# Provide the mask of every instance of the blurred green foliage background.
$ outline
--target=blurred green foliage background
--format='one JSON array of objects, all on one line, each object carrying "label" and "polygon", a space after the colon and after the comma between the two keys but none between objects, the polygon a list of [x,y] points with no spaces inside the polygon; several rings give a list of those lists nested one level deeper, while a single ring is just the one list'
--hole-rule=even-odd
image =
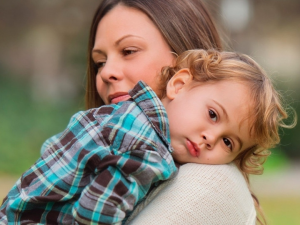
[{"label": "blurred green foliage background", "polygon": [[[3,174],[19,175],[27,169],[40,155],[39,150],[43,141],[59,131],[63,130],[67,124],[69,117],[79,108],[73,103],[60,104],[59,106],[46,102],[41,102],[37,103],[30,98],[30,86],[27,80],[20,81],[15,81],[9,76],[0,76],[0,100],[1,104],[0,111],[0,119],[1,123],[0,134],[0,141],[1,145],[0,152],[0,175]],[[7,74],[10,72],[6,72],[0,69],[0,74]]]},{"label": "blurred green foliage background", "polygon": [[[0,201],[15,180],[39,157],[41,144],[48,138],[64,129],[70,118],[76,111],[84,109],[84,95],[86,60],[86,53],[89,28],[93,14],[100,1],[62,0],[28,0],[24,1],[0,1],[0,8],[0,119]],[[238,51],[250,55],[266,69],[289,104],[300,114],[300,37],[300,2],[296,0],[268,0],[264,1],[250,0],[206,0],[207,5],[211,8],[226,43],[226,49]],[[258,177],[253,177],[253,185],[256,192],[271,224],[300,224],[300,149],[299,135],[300,129],[299,125],[292,130],[281,130],[282,136],[282,141],[273,152],[266,164],[265,174]],[[231,18],[233,14],[241,18]]]}]

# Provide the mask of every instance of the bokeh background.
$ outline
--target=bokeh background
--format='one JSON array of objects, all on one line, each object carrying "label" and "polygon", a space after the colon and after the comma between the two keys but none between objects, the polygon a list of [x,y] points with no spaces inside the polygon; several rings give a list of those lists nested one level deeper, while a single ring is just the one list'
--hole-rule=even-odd
[{"label": "bokeh background", "polygon": [[[18,177],[39,157],[41,144],[49,137],[63,130],[72,114],[79,110],[84,109],[84,97],[87,52],[88,32],[93,14],[100,1],[66,0],[13,0],[15,1],[0,1],[0,202]],[[300,0],[205,0],[215,17],[227,49],[245,53],[251,56],[262,65],[274,81],[277,88],[299,116],[300,109]],[[300,124],[291,130],[282,130],[282,143],[272,150],[272,154],[266,162],[265,171],[263,175],[251,177],[254,191],[258,195],[270,225],[295,224],[300,224]]]}]

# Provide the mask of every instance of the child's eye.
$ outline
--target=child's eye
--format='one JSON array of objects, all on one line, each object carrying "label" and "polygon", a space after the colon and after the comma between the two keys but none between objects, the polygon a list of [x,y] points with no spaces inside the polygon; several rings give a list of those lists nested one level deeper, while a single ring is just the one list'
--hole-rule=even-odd
[{"label": "child's eye", "polygon": [[213,110],[209,110],[209,116],[215,123],[217,120],[217,115]]},{"label": "child's eye", "polygon": [[139,50],[135,49],[129,48],[131,49],[127,48],[129,49],[123,49],[122,52],[124,56],[130,55],[135,53]]},{"label": "child's eye", "polygon": [[226,138],[223,138],[223,140],[226,146],[231,150],[232,150],[232,144],[230,140]]}]

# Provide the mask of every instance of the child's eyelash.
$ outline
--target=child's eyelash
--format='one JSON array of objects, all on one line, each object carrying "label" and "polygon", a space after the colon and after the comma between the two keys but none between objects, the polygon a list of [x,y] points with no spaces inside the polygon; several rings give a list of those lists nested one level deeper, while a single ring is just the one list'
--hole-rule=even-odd
[{"label": "child's eyelash", "polygon": [[210,109],[209,110],[209,117],[215,122],[216,122],[218,118],[217,114],[214,110]]},{"label": "child's eyelash", "polygon": [[226,146],[232,151],[233,149],[233,144],[231,140],[227,138],[223,138],[223,141]]}]

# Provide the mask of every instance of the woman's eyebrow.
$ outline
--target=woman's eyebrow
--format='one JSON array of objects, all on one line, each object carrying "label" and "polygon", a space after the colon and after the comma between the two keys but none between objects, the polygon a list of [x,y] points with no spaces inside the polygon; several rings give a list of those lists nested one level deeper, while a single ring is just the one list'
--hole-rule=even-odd
[{"label": "woman's eyebrow", "polygon": [[121,42],[126,39],[132,37],[141,39],[145,39],[141,37],[136,35],[131,34],[127,34],[129,35],[126,35],[122,37],[116,41],[115,46],[118,46],[120,43]]},{"label": "woman's eyebrow", "polygon": [[[114,45],[117,46],[124,40],[131,37],[142,39],[143,39],[142,37],[135,35],[129,34],[124,36],[123,36],[116,41]],[[102,54],[105,55],[105,54],[102,50],[98,49],[93,49],[92,51],[92,55],[94,53]]]},{"label": "woman's eyebrow", "polygon": [[94,53],[103,54],[105,53],[99,49],[93,49],[92,52],[92,56]]}]

